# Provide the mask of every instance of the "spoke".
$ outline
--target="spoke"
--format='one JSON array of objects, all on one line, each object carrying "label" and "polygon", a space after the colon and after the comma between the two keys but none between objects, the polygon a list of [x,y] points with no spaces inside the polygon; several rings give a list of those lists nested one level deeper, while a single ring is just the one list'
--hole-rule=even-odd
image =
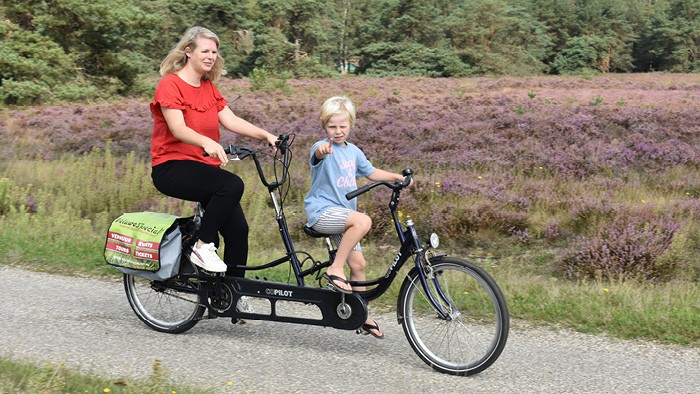
[{"label": "spoke", "polygon": [[[403,292],[401,304],[405,319],[401,323],[414,349],[430,366],[441,371],[456,374],[476,373],[486,368],[498,357],[505,339],[501,334],[500,327],[503,323],[499,318],[500,304],[489,284],[480,273],[466,263],[458,262],[435,263],[434,279],[429,280],[426,290],[416,272],[408,276],[408,280]],[[431,301],[431,296],[439,306],[449,311],[449,319],[443,319],[437,311]],[[438,288],[443,297],[439,295]]]}]

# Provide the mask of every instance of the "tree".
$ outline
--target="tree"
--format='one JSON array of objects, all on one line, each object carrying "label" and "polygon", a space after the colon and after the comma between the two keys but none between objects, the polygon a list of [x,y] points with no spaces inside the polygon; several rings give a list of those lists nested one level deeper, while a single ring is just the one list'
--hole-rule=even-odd
[{"label": "tree", "polygon": [[60,0],[48,1],[27,0],[23,1],[8,1],[6,12],[9,17],[20,21],[20,25],[25,29],[47,37],[61,46],[65,52],[71,54],[85,74],[102,79],[102,83],[110,83],[109,79],[117,78],[120,83],[118,91],[124,93],[130,89],[142,68],[153,63],[146,50],[147,40],[157,34],[160,17],[154,14],[146,13],[131,1],[123,0],[95,0],[88,2],[81,0]]},{"label": "tree", "polygon": [[645,26],[635,47],[635,61],[636,69],[640,71],[650,71],[659,70],[679,72],[700,72],[700,1],[696,0],[688,1],[674,0],[667,2],[660,2],[649,10]]},{"label": "tree", "polygon": [[328,76],[333,66],[333,44],[328,35],[329,18],[326,9],[333,9],[324,6],[325,2],[317,0],[258,0],[256,13],[258,17],[255,28],[254,48],[246,60],[248,72],[254,68],[264,67],[269,70],[280,72],[288,72],[297,77],[314,76]]},{"label": "tree", "polygon": [[0,100],[9,104],[29,104],[41,102],[52,92],[53,88],[76,79],[79,75],[72,58],[56,43],[45,37],[33,32],[24,30],[20,26],[8,21],[1,21],[0,26],[0,79]]},{"label": "tree", "polygon": [[473,66],[482,73],[497,74],[529,74],[542,72],[545,68],[543,61],[547,58],[551,42],[546,32],[546,27],[522,8],[510,5],[506,0],[472,0],[464,3],[445,20],[444,27],[451,46],[465,62]]},{"label": "tree", "polygon": [[544,26],[549,41],[552,43],[543,60],[545,64],[550,64],[559,52],[564,47],[574,31],[577,23],[576,5],[574,1],[568,0],[523,0],[518,3],[520,7],[530,11],[531,15]]},{"label": "tree", "polygon": [[552,69],[555,73],[562,74],[574,74],[589,71],[605,72],[608,68],[608,64],[610,43],[608,39],[596,36],[578,36],[569,39],[564,47],[559,53],[552,63]]},{"label": "tree", "polygon": [[[632,55],[634,42],[637,38],[634,26],[631,21],[633,18],[631,14],[637,12],[635,8],[630,8],[628,2],[624,0],[613,2],[606,0],[589,0],[577,2],[577,27],[570,33],[571,37],[584,37],[583,41],[588,40],[590,45],[600,51],[599,45],[608,45],[604,52],[598,54],[594,64],[587,66],[593,69],[597,69],[602,72],[627,72],[633,69]],[[570,38],[566,44],[567,48],[572,48],[572,42]]]},{"label": "tree", "polygon": [[359,71],[371,76],[417,76],[440,77],[463,77],[473,74],[473,70],[459,59],[452,51],[444,48],[429,48],[420,44],[411,42],[401,42],[397,43],[383,42],[365,46],[362,50],[361,54],[363,61]]}]

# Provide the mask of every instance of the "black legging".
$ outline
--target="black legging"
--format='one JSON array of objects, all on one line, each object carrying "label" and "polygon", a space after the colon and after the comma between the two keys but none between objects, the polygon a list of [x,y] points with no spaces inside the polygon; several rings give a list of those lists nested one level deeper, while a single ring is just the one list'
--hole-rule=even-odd
[{"label": "black legging", "polygon": [[218,245],[218,232],[222,235],[225,244],[223,260],[228,266],[227,274],[240,277],[244,277],[244,269],[234,269],[235,265],[246,265],[248,252],[248,224],[244,215],[240,202],[244,189],[244,184],[241,178],[230,172],[218,167],[195,161],[184,160],[182,161],[168,161],[152,168],[152,179],[157,190],[166,195],[180,199],[201,202],[205,210],[199,233],[199,239],[206,243],[214,243]]}]

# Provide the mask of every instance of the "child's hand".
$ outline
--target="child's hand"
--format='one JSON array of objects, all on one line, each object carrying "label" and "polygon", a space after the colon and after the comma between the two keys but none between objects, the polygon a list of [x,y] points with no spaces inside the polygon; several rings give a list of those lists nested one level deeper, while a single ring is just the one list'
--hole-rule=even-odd
[{"label": "child's hand", "polygon": [[332,154],[333,150],[333,142],[326,143],[324,143],[320,144],[317,150],[318,155],[322,156],[319,158],[322,158],[330,154]]}]

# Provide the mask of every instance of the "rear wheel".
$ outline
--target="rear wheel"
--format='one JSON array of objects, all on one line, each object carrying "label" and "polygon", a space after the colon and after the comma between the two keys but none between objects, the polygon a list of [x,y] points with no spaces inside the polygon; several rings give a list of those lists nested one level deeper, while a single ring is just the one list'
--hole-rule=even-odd
[{"label": "rear wheel", "polygon": [[[195,280],[183,279],[180,275],[165,281],[153,281],[129,274],[124,274],[124,286],[127,298],[131,307],[139,319],[156,331],[171,333],[182,333],[194,327],[203,315],[206,308],[199,295],[199,283]],[[188,264],[188,271],[196,274],[197,268],[187,261],[183,259],[182,264]]]},{"label": "rear wheel", "polygon": [[[441,372],[456,375],[469,375],[478,373],[489,367],[500,355],[506,343],[509,329],[509,315],[506,303],[501,291],[494,280],[481,268],[465,260],[454,258],[431,259],[434,278],[427,278],[431,293],[445,311],[450,311],[448,318],[441,318],[430,301],[421,283],[418,270],[414,268],[407,276],[403,283],[398,300],[398,313],[404,332],[412,347],[422,360],[435,369]],[[436,283],[452,305],[452,307],[439,296]]]}]

